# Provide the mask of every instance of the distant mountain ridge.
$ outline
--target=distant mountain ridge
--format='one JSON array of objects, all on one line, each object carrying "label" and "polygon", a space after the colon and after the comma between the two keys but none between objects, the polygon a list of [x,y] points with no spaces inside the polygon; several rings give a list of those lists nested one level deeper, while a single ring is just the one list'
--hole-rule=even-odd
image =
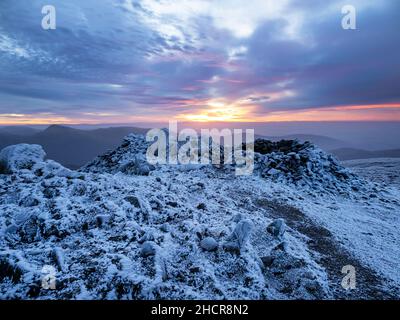
[{"label": "distant mountain ridge", "polygon": [[400,149],[387,149],[372,151],[353,147],[346,142],[341,140],[328,137],[327,136],[299,134],[291,134],[293,135],[277,136],[263,136],[262,138],[268,139],[274,141],[282,139],[293,140],[298,140],[301,142],[309,141],[323,149],[331,153],[336,156],[340,160],[366,159],[377,158],[400,158]]},{"label": "distant mountain ridge", "polygon": [[0,134],[7,134],[19,136],[26,136],[33,135],[40,132],[41,130],[30,127],[24,126],[7,126],[5,127],[0,127]]},{"label": "distant mountain ridge", "polygon": [[400,158],[400,149],[383,150],[375,151],[371,151],[353,148],[340,148],[330,151],[340,160],[350,160],[361,159],[384,158]]},{"label": "distant mountain ridge", "polygon": [[347,142],[329,137],[321,135],[301,134],[289,134],[291,135],[277,136],[265,136],[261,137],[272,141],[276,141],[284,139],[285,140],[299,140],[299,142],[304,143],[305,141],[309,141],[323,149],[329,151],[337,148],[341,148],[349,146]]},{"label": "distant mountain ridge", "polygon": [[14,134],[10,134],[9,131],[0,129],[0,149],[9,145],[21,143],[38,144],[42,146],[46,152],[48,157],[70,168],[75,169],[80,167],[91,160],[98,155],[103,153],[118,146],[124,137],[131,133],[137,133],[144,134],[148,129],[132,127],[115,127],[87,130],[77,129],[60,125],[52,125],[44,130],[31,134],[24,135],[20,132],[28,132],[32,133],[33,131],[22,129],[19,133],[18,128],[13,129]]},{"label": "distant mountain ridge", "polygon": [[[51,125],[44,130],[23,126],[16,126],[0,127],[0,150],[5,147],[10,145],[22,143],[37,144],[43,146],[49,158],[54,160],[69,168],[74,169],[81,167],[107,151],[115,148],[120,144],[123,139],[131,133],[144,134],[150,129],[128,126],[91,129],[79,129],[61,125]],[[267,139],[273,141],[284,140],[298,140],[301,142],[309,141],[323,149],[333,154],[341,160],[361,159],[390,157],[395,158],[400,157],[400,149],[374,151],[370,151],[356,148],[345,141],[321,135],[301,134],[290,134],[292,135],[274,136],[268,136],[256,135],[257,138]]]}]

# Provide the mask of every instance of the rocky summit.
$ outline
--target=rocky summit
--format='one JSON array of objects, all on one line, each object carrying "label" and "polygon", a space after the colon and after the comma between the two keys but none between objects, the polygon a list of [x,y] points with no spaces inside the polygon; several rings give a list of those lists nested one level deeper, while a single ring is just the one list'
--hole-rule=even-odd
[{"label": "rocky summit", "polygon": [[[35,145],[16,145],[0,151],[0,299],[388,299],[399,298],[398,258],[400,245],[399,222],[400,198],[398,189],[362,178],[345,168],[333,157],[311,144],[294,141],[271,142],[264,140],[254,141],[255,172],[248,176],[235,176],[231,166],[149,165],[144,158],[148,145],[142,135],[129,135],[118,148],[98,157],[76,172],[46,158],[42,147]],[[348,264],[356,269],[357,286],[351,290],[344,288],[342,270]],[[54,280],[54,287],[45,285],[49,279]]]}]

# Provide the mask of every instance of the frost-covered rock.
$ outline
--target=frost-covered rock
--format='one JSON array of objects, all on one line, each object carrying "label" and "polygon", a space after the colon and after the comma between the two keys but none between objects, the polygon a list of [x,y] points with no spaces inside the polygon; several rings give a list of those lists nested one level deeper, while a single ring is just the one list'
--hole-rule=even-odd
[{"label": "frost-covered rock", "polygon": [[137,208],[140,208],[140,203],[139,199],[135,196],[134,195],[130,195],[124,198],[124,200],[125,200],[131,204],[133,206]]},{"label": "frost-covered rock", "polygon": [[238,243],[241,248],[247,241],[248,241],[251,234],[251,232],[253,228],[253,224],[251,221],[247,220],[241,220],[236,226],[232,236],[233,239],[237,240]]},{"label": "frost-covered rock", "polygon": [[101,214],[96,216],[96,224],[99,228],[103,228],[108,226],[110,224],[111,220],[111,217],[112,216],[108,215]]},{"label": "frost-covered rock", "polygon": [[36,241],[40,239],[40,223],[37,217],[33,216],[21,224],[18,230],[19,234],[20,237],[22,242],[29,243]]},{"label": "frost-covered rock", "polygon": [[[340,193],[346,193],[349,189],[360,188],[361,184],[356,176],[346,169],[333,157],[309,142],[301,143],[296,140],[284,140],[273,142],[263,139],[257,139],[254,143],[254,173],[266,179],[279,183],[294,184],[303,188],[311,188],[315,191],[327,192],[335,194]],[[151,165],[146,161],[146,152],[150,144],[143,135],[132,134],[127,136],[119,147],[98,157],[81,169],[82,172],[109,173],[121,172],[131,175],[149,175],[153,170],[171,169],[171,166]],[[179,172],[208,170],[211,168],[215,171],[223,169],[227,172],[231,172],[235,165],[231,164],[224,165],[222,159],[221,165],[213,166],[207,166],[198,164],[182,165],[175,166],[173,170]]]},{"label": "frost-covered rock", "polygon": [[218,242],[213,238],[211,237],[207,237],[203,239],[202,239],[200,243],[200,245],[204,250],[209,251],[213,251],[217,250],[218,246]]},{"label": "frost-covered rock", "polygon": [[233,232],[227,240],[228,241],[224,244],[224,248],[228,251],[235,251],[240,252],[240,251],[245,245],[248,241],[251,235],[251,232],[253,228],[253,224],[251,221],[247,220],[243,220],[239,221],[235,228]]},{"label": "frost-covered rock", "polygon": [[286,230],[286,227],[284,219],[280,218],[275,220],[270,224],[268,225],[267,230],[267,231],[275,237],[282,237]]},{"label": "frost-covered rock", "polygon": [[141,251],[142,256],[146,257],[149,256],[155,255],[156,251],[156,247],[155,243],[150,241],[147,241],[142,244]]},{"label": "frost-covered rock", "polygon": [[36,164],[33,168],[34,174],[38,176],[42,176],[45,178],[51,178],[55,176],[59,177],[70,178],[78,177],[79,173],[71,170],[52,160],[45,160],[47,161],[40,162]]},{"label": "frost-covered rock", "polygon": [[256,139],[254,147],[255,172],[261,175],[263,178],[277,182],[288,184],[294,184],[303,188],[309,188],[315,191],[338,194],[339,193],[346,193],[349,189],[359,188],[363,183],[352,173],[341,165],[338,160],[333,157],[309,142],[301,143],[296,140],[282,140],[277,142],[261,139]]},{"label": "frost-covered rock", "polygon": [[261,257],[261,259],[262,262],[264,267],[269,268],[272,264],[274,261],[274,257],[272,256],[265,256]]},{"label": "frost-covered rock", "polygon": [[281,171],[274,168],[272,168],[268,170],[267,173],[268,175],[272,176],[281,174]]},{"label": "frost-covered rock", "polygon": [[131,159],[122,164],[119,170],[124,173],[127,174],[140,175],[145,176],[149,175],[149,173],[155,169],[155,167],[147,162],[147,161],[144,155],[140,154],[136,155],[134,155]]},{"label": "frost-covered rock", "polygon": [[19,171],[24,169],[31,170],[35,164],[39,163],[44,161],[46,154],[42,147],[38,145],[19,144],[15,145],[9,146],[1,150],[0,155],[0,173],[15,173]]},{"label": "frost-covered rock", "polygon": [[60,271],[65,271],[66,269],[64,259],[64,255],[63,250],[59,247],[55,247],[52,251],[52,257],[57,266]]},{"label": "frost-covered rock", "polygon": [[19,201],[19,205],[22,207],[34,207],[39,205],[40,201],[37,196],[32,195],[28,195],[24,197]]}]

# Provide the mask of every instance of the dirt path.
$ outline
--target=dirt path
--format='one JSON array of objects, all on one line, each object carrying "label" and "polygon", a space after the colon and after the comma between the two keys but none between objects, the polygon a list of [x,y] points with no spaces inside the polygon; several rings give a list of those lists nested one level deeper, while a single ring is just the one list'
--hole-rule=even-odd
[{"label": "dirt path", "polygon": [[[285,219],[287,225],[291,228],[307,236],[310,240],[307,245],[313,251],[317,253],[320,257],[317,261],[326,269],[334,299],[399,299],[396,295],[386,289],[384,285],[386,281],[370,268],[364,265],[342,246],[337,242],[331,232],[325,228],[317,224],[298,209],[290,205],[269,200],[263,198],[256,201],[255,205],[268,211],[270,217]],[[342,288],[341,283],[344,276],[341,272],[343,265],[353,265],[356,271],[356,288],[352,290],[346,290]]]}]

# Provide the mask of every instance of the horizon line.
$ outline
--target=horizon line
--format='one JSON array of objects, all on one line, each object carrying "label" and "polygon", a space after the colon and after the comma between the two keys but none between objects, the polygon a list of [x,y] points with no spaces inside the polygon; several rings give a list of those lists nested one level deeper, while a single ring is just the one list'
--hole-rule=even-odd
[{"label": "horizon line", "polygon": [[[173,120],[179,123],[208,124],[220,124],[227,123],[231,124],[238,123],[236,124],[252,123],[257,124],[280,123],[400,123],[400,120],[305,120],[298,120],[284,121],[286,120],[278,121],[212,121],[191,121],[187,120],[183,121],[177,120]],[[149,124],[168,124],[170,121],[140,121],[142,122],[120,123],[109,123],[105,122],[93,123],[80,122],[74,123],[57,122],[39,123],[0,123],[0,127],[21,126],[85,126],[129,126]]]}]

